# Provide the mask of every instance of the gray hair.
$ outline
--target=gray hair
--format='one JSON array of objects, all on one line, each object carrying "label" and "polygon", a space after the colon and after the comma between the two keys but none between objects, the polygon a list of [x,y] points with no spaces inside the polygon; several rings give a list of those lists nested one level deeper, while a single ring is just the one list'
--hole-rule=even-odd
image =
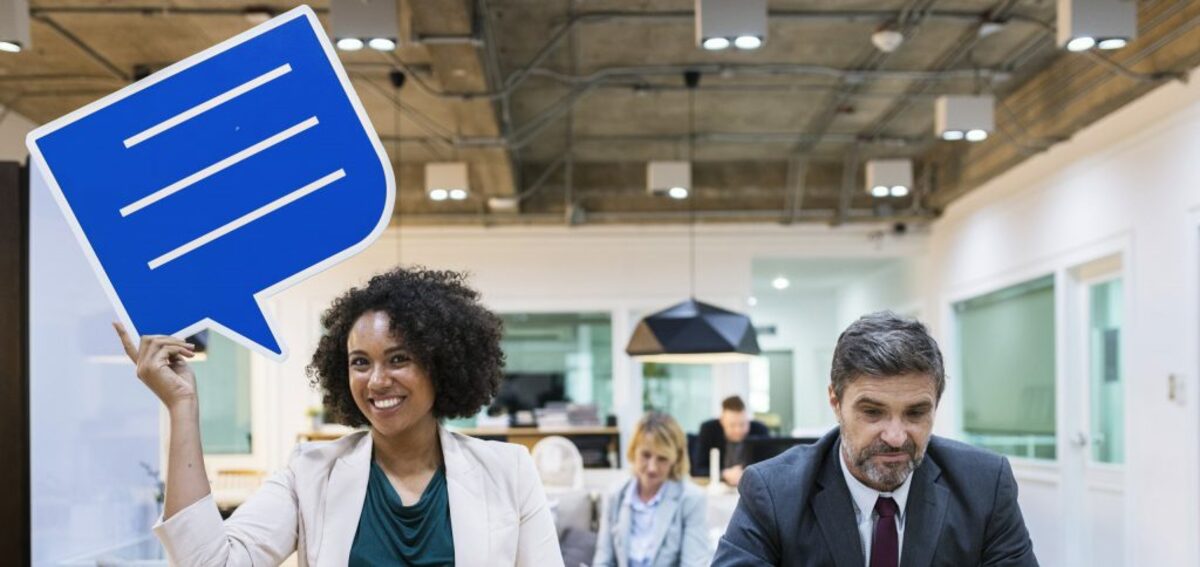
[{"label": "gray hair", "polygon": [[881,311],[863,316],[849,326],[840,336],[834,351],[831,372],[831,383],[837,398],[841,399],[845,388],[849,383],[863,375],[883,377],[915,373],[929,374],[934,381],[939,401],[945,387],[945,375],[942,356],[937,344],[924,325],[917,320],[901,317],[890,311]]}]

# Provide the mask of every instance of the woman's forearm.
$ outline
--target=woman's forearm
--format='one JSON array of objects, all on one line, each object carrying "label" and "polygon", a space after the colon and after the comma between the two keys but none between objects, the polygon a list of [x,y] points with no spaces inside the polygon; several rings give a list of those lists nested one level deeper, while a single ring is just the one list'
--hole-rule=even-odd
[{"label": "woman's forearm", "polygon": [[204,464],[200,431],[198,406],[195,400],[187,400],[168,408],[170,418],[169,448],[163,521],[167,520],[175,514],[210,494],[210,487]]}]

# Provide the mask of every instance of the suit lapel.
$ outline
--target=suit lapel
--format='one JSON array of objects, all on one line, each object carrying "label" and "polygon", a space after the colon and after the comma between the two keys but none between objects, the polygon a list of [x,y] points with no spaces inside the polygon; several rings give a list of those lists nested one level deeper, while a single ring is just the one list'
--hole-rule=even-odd
[{"label": "suit lapel", "polygon": [[456,565],[483,565],[489,563],[490,539],[488,501],[485,493],[484,482],[479,470],[464,454],[461,446],[453,434],[439,426],[439,432],[445,468]]},{"label": "suit lapel", "polygon": [[652,537],[657,558],[658,550],[661,550],[663,541],[673,518],[679,506],[682,490],[682,486],[676,481],[668,481],[662,487],[663,495],[655,513]]},{"label": "suit lapel", "polygon": [[949,497],[947,488],[936,481],[940,476],[940,468],[928,455],[921,466],[914,472],[907,505],[903,548],[900,567],[928,567],[932,561],[942,529]]},{"label": "suit lapel", "polygon": [[616,519],[613,537],[616,559],[618,567],[627,567],[630,548],[630,541],[629,537],[632,519],[629,503],[626,498],[629,483],[637,483],[631,479],[621,491],[621,496],[617,501]]},{"label": "suit lapel", "polygon": [[817,479],[821,489],[812,496],[812,507],[830,552],[837,567],[862,567],[865,563],[865,557],[860,540],[855,517],[853,501],[837,460],[841,458],[839,449],[840,443],[834,442],[822,465]]},{"label": "suit lapel", "polygon": [[322,566],[346,565],[360,518],[369,478],[369,469],[372,452],[372,437],[368,431],[350,452],[337,459],[331,472],[325,495],[324,512],[319,545],[317,565]]}]

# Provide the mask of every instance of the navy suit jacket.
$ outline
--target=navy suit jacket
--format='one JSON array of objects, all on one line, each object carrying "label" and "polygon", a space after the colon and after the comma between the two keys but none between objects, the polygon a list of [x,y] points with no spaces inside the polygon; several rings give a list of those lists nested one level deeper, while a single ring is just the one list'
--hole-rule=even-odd
[{"label": "navy suit jacket", "polygon": [[[698,446],[694,454],[690,455],[691,459],[691,475],[697,477],[705,477],[709,475],[709,455],[712,448],[718,448],[723,454],[726,450],[726,439],[723,428],[720,423],[719,419],[712,419],[702,423],[699,430],[698,439]],[[752,419],[747,438],[769,437],[770,433],[767,427],[763,423]]]},{"label": "navy suit jacket", "polygon": [[[740,500],[714,557],[714,566],[784,565],[801,566],[865,567],[866,562],[859,537],[851,495],[837,459],[840,430],[836,427],[813,445],[797,446],[774,458],[747,468],[738,486]],[[1038,566],[1017,500],[1017,486],[1006,458],[965,444],[934,436],[929,441],[924,462],[914,472],[908,496],[900,567]]]}]

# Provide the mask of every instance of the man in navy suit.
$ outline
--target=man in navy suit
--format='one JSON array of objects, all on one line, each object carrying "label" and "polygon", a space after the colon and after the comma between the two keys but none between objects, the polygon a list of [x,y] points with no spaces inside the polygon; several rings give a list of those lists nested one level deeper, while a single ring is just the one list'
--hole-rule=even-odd
[{"label": "man in navy suit", "polygon": [[795,447],[779,456],[747,468],[739,485],[740,502],[719,544],[713,566],[769,565],[857,567],[998,566],[1038,566],[1017,500],[1017,488],[1008,460],[993,453],[931,435],[937,406],[945,385],[942,355],[923,324],[883,311],[860,318],[841,335],[835,349],[828,396],[839,425],[813,445]]},{"label": "man in navy suit", "polygon": [[698,449],[692,457],[692,476],[709,477],[710,465],[710,451],[714,448],[719,450],[721,465],[720,475],[723,481],[732,486],[737,486],[749,457],[745,439],[768,437],[770,432],[764,424],[756,420],[752,420],[742,399],[735,395],[722,400],[722,412],[718,419],[709,420],[701,424],[698,437]]}]

